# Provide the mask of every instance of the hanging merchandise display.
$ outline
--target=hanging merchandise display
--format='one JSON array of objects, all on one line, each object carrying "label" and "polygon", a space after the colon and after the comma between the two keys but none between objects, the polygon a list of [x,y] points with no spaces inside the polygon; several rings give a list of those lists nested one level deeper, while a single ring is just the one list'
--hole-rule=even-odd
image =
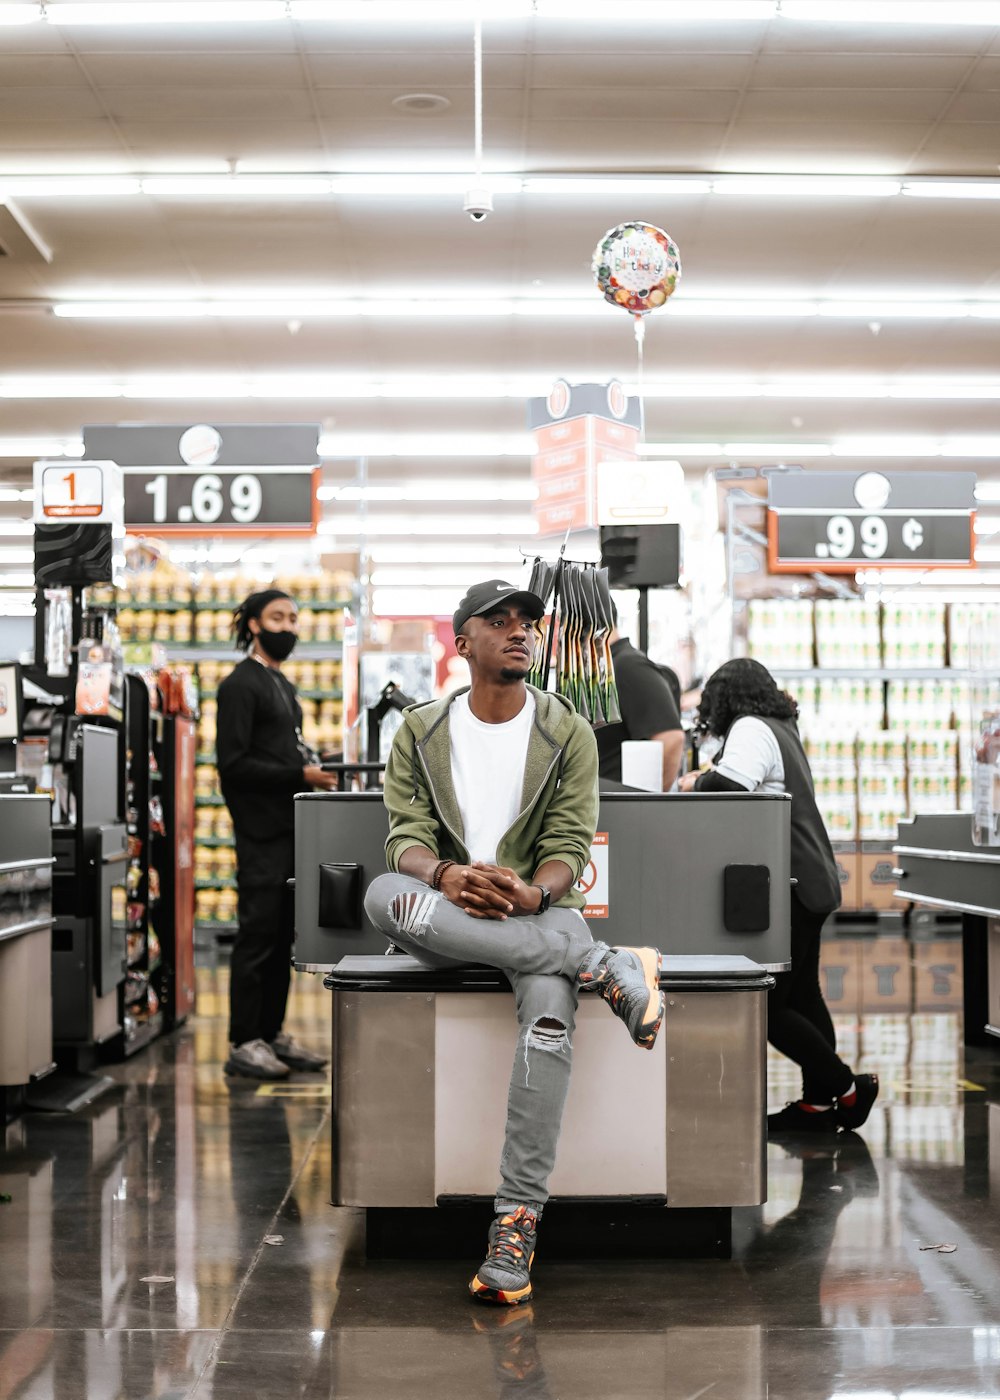
[{"label": "hanging merchandise display", "polygon": [[620,722],[621,716],[610,648],[610,637],[615,625],[615,609],[611,598],[607,569],[568,560],[561,555],[554,565],[536,556],[528,589],[545,601],[547,620],[542,622],[529,681],[541,689],[548,689],[555,656],[554,690],[567,698],[595,728]]}]

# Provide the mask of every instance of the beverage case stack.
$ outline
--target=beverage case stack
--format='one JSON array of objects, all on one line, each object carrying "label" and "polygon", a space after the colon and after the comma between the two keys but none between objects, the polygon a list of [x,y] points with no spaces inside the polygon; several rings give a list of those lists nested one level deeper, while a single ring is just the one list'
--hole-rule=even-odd
[{"label": "beverage case stack", "polygon": [[813,773],[818,803],[839,860],[845,909],[895,910],[892,847],[900,821],[921,812],[959,810],[971,804],[973,745],[971,741],[967,638],[971,613],[981,622],[980,606],[905,599],[885,604],[861,600],[755,600],[748,605],[748,654],[763,662],[799,703],[801,732]]}]

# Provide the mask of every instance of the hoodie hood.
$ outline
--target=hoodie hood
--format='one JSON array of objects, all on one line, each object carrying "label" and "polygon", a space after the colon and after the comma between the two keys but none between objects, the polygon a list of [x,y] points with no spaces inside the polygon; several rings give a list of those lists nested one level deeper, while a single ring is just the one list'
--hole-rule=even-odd
[{"label": "hoodie hood", "polygon": [[[568,740],[578,714],[569,700],[562,696],[527,685],[526,688],[534,698],[536,707],[535,724],[560,748]],[[403,721],[412,731],[418,744],[426,740],[447,715],[451,705],[458,696],[470,693],[472,687],[466,686],[441,699],[418,703],[403,711]]]}]

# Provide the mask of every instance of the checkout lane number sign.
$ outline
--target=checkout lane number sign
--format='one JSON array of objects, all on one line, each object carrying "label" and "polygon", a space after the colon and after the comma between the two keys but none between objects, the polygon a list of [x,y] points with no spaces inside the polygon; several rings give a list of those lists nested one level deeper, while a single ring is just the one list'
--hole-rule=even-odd
[{"label": "checkout lane number sign", "polygon": [[40,474],[40,511],[42,519],[94,519],[102,516],[104,508],[104,473],[98,465],[60,464],[52,466],[44,466]]},{"label": "checkout lane number sign", "polygon": [[605,919],[609,917],[609,837],[607,832],[596,832],[591,849],[591,860],[576,885],[576,889],[583,894],[587,902],[582,912],[585,919]]}]

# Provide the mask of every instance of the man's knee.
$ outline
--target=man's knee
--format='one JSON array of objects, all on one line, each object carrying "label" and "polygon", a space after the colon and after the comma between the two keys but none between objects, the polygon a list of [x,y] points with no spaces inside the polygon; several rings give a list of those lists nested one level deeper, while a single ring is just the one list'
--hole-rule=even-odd
[{"label": "man's knee", "polygon": [[400,876],[391,873],[377,876],[367,888],[364,898],[365,911],[372,923],[381,930],[391,933],[393,926],[389,911],[392,900],[400,891]]},{"label": "man's knee", "polygon": [[573,986],[567,978],[556,975],[526,975],[519,979],[516,993],[519,1023],[523,1026],[561,1027],[567,1036],[571,1035],[575,1024],[576,996]]}]

